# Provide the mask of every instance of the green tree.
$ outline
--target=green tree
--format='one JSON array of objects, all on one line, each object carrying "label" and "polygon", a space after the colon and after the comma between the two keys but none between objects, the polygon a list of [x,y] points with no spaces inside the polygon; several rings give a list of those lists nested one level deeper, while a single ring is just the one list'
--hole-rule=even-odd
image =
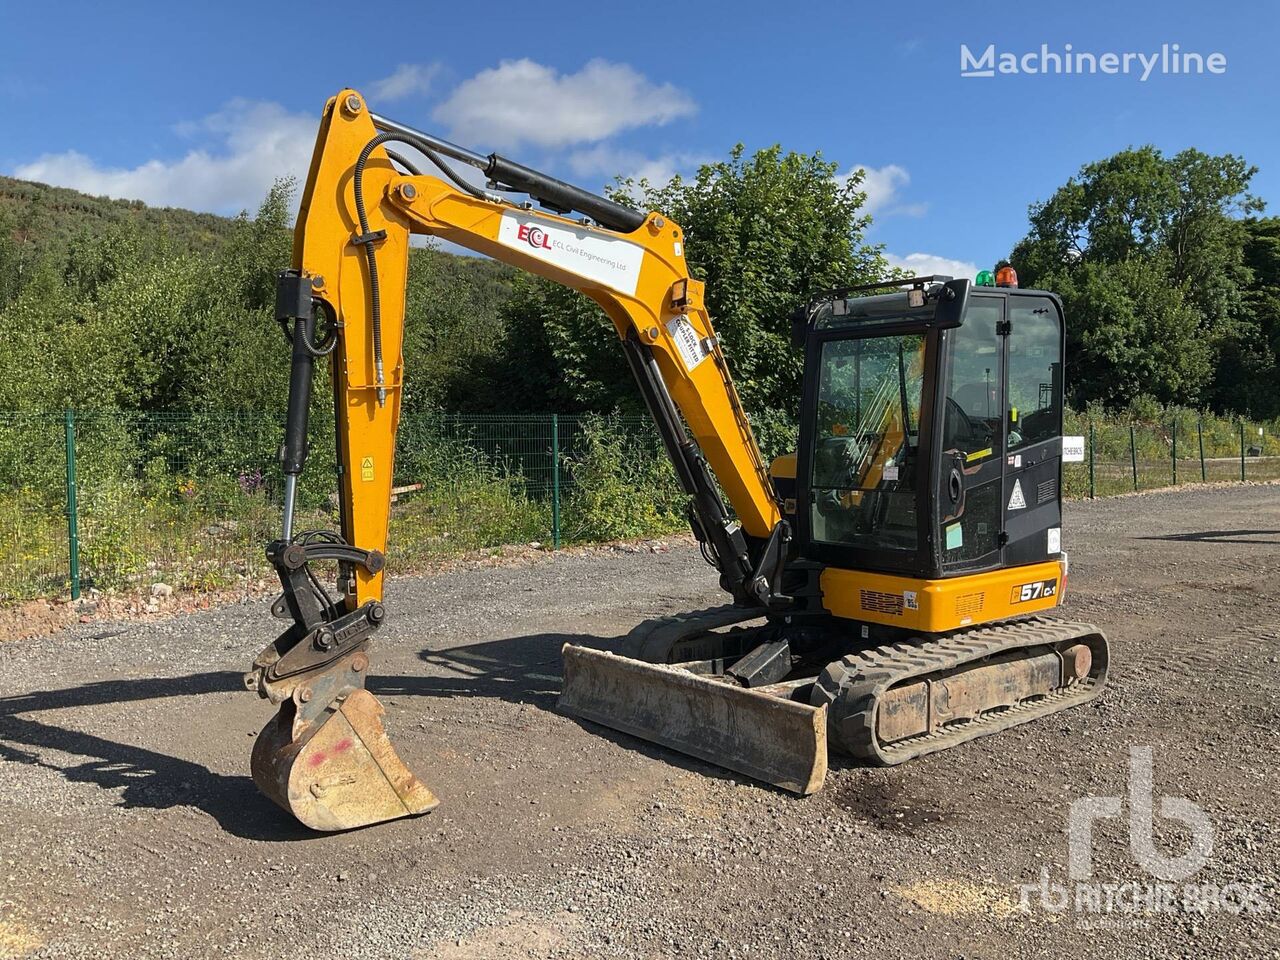
[{"label": "green tree", "polygon": [[[879,279],[889,272],[881,251],[863,240],[870,218],[864,213],[860,174],[838,180],[837,167],[820,156],[785,152],[776,145],[749,156],[739,144],[725,161],[704,165],[691,180],[677,177],[665,185],[620,180],[614,197],[636,208],[659,211],[681,226],[691,275],[707,283],[707,304],[744,400],[762,432],[789,433],[798,403],[802,358],[789,343],[789,313],[819,289]],[[494,384],[532,408],[635,409],[638,403],[611,322],[589,300],[543,280],[521,280],[505,314],[506,360],[494,373]]]},{"label": "green tree", "polygon": [[1010,255],[1024,285],[1050,288],[1063,296],[1068,315],[1069,391],[1075,404],[1096,400],[1120,406],[1144,394],[1165,402],[1196,403],[1213,398],[1211,386],[1225,346],[1241,337],[1245,290],[1252,276],[1243,251],[1249,234],[1243,217],[1262,208],[1262,202],[1247,192],[1256,169],[1235,155],[1212,156],[1191,148],[1168,158],[1152,146],[1141,146],[1085,166],[1047,201],[1031,206],[1029,232]]},{"label": "green tree", "polygon": [[1280,379],[1280,217],[1247,220],[1248,238],[1244,247],[1244,261],[1254,280],[1246,291],[1235,335],[1223,345],[1215,398],[1221,408],[1263,419],[1280,418],[1280,393],[1275,388]]}]

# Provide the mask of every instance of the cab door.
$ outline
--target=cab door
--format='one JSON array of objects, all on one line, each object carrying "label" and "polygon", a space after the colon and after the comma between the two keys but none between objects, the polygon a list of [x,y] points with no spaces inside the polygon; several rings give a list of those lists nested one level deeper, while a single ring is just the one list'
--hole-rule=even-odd
[{"label": "cab door", "polygon": [[1005,360],[1003,329],[1005,325],[1005,295],[972,293],[961,326],[941,332],[945,359],[939,416],[941,424],[935,505],[935,534],[941,575],[950,576],[1000,567],[1002,560],[1003,501],[1006,433]]},{"label": "cab door", "polygon": [[1004,481],[1001,507],[1005,566],[1014,566],[1056,559],[1061,549],[1061,505],[1060,500],[1064,329],[1061,306],[1055,298],[1043,295],[1010,293],[1007,300],[1007,319],[1001,330],[1004,342],[1006,448],[1003,457]]}]

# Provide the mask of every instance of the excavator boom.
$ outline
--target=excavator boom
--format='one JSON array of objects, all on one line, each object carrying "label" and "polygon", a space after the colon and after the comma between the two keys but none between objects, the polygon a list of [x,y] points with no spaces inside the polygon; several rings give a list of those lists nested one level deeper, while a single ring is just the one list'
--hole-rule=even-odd
[{"label": "excavator boom", "polygon": [[[283,463],[286,505],[282,535],[267,548],[284,590],[273,611],[293,624],[256,659],[245,684],[281,708],[259,737],[253,756],[254,779],[266,794],[314,829],[342,829],[428,811],[437,800],[403,765],[383,731],[380,705],[364,688],[371,638],[386,618],[382,594],[395,446],[404,377],[402,350],[409,239],[415,233],[450,241],[580,291],[597,302],[611,320],[690,502],[691,525],[720,570],[721,584],[744,606],[763,608],[775,602],[788,529],[704,303],[703,285],[688,274],[682,229],[658,213],[643,214],[493,154],[485,156],[371,113],[358,92],[344,89],[325,106],[295,230],[292,268],[279,278],[277,314],[294,347]],[[331,364],[338,452],[340,532],[298,534],[293,527],[297,480],[304,466],[311,381],[317,360]],[[330,598],[309,568],[312,561],[338,562],[338,598]],[[432,162],[440,176],[426,175],[388,147],[406,145]],[[454,169],[451,160],[482,170],[491,188],[479,189]],[[501,195],[525,194],[555,213]],[[608,685],[598,667],[589,678]],[[650,739],[671,740],[661,729]]]}]

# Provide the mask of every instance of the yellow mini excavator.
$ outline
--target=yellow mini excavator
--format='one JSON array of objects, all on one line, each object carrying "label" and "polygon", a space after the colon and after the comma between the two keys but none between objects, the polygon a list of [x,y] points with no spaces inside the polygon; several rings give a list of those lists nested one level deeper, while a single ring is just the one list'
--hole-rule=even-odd
[{"label": "yellow mini excavator", "polygon": [[[325,108],[296,226],[292,267],[278,279],[277,316],[293,343],[286,437],[281,453],[285,484],[283,532],[266,550],[284,589],[272,612],[292,624],[256,658],[245,684],[281,708],[253,747],[252,774],[261,790],[313,829],[345,829],[430,810],[438,800],[402,763],[383,731],[381,705],[364,687],[371,637],[388,616],[381,602],[396,432],[403,380],[401,352],[409,239],[414,232],[448,240],[583,292],[607,313],[689,501],[691,528],[730,599],[723,607],[643,623],[613,652],[566,645],[561,710],[803,794],[823,785],[829,745],[867,764],[894,764],[1087,701],[1099,694],[1107,671],[1107,641],[1092,625],[1047,618],[1063,597],[1069,565],[1060,540],[1064,318],[1057,296],[1018,288],[1010,270],[995,283],[930,276],[824,292],[791,316],[792,340],[805,354],[797,454],[764,464],[705,306],[703,284],[688,274],[682,229],[659,213],[638,212],[501,157],[480,154],[372,113],[359,93],[344,89]],[[294,532],[294,493],[306,456],[307,411],[314,364],[323,357],[331,364],[337,431],[341,532]],[[337,562],[337,593],[327,592],[310,564]],[[485,187],[460,174],[455,162],[482,170]],[[419,173],[424,158],[439,176]]]}]

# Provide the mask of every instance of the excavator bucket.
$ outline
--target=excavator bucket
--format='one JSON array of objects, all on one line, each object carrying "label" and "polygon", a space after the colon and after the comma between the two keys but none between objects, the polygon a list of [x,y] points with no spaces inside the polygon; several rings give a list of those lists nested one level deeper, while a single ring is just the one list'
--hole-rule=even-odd
[{"label": "excavator bucket", "polygon": [[409,771],[390,743],[381,719],[384,708],[369,691],[359,688],[333,704],[308,725],[299,721],[297,706],[291,698],[259,734],[252,753],[252,778],[261,791],[307,826],[318,831],[341,831],[428,812],[438,805],[438,798]]},{"label": "excavator bucket", "polygon": [[658,744],[805,796],[822,787],[827,769],[826,709],[788,698],[786,684],[751,689],[699,674],[679,666],[650,663],[568,643],[562,649],[564,676],[559,709],[569,714]]}]

